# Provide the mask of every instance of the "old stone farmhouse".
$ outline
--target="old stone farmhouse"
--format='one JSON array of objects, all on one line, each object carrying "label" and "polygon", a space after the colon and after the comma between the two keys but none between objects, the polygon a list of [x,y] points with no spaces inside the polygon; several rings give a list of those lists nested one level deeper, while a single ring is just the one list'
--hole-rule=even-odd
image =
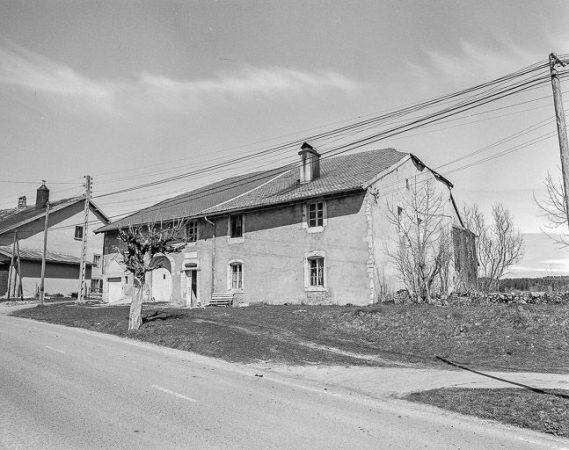
[{"label": "old stone farmhouse", "polygon": [[393,292],[402,287],[396,271],[384,253],[398,232],[386,218],[387,198],[393,205],[412,179],[431,180],[445,197],[444,210],[449,229],[454,231],[455,251],[453,269],[454,288],[463,279],[466,253],[460,249],[461,233],[465,231],[451,194],[452,183],[427,167],[415,156],[389,148],[333,157],[323,157],[306,142],[300,149],[298,163],[282,169],[248,174],[224,180],[164,201],[96,230],[105,235],[104,256],[104,301],[111,303],[129,300],[133,292],[133,278],[124,268],[119,250],[122,244],[118,236],[119,227],[186,218],[187,223],[180,253],[157,256],[154,261],[159,267],[148,276],[148,300],[174,302],[188,306],[208,304],[212,299],[227,294],[233,295],[236,304],[263,302],[275,304],[300,303],[366,304],[377,301],[387,292]]}]

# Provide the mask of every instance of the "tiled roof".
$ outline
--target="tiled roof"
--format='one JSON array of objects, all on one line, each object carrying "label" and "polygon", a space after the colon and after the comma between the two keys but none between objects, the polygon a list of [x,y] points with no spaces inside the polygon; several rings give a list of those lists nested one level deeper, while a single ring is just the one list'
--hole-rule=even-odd
[{"label": "tiled roof", "polygon": [[[20,225],[20,224],[29,222],[45,216],[46,208],[37,208],[33,205],[20,209],[17,208],[13,209],[0,211],[0,234],[7,232]],[[82,200],[78,198],[69,198],[50,203],[50,212],[53,212]]]},{"label": "tiled roof", "polygon": [[273,178],[283,170],[251,173],[230,178],[208,185],[163,201],[157,204],[141,210],[103,227],[96,229],[96,233],[115,229],[132,224],[139,224],[163,220],[170,220],[185,217],[199,216],[202,211],[224,202],[251,190]]},{"label": "tiled roof", "polygon": [[321,159],[320,177],[309,183],[299,184],[299,168],[295,167],[262,186],[230,201],[210,208],[203,212],[209,214],[240,210],[277,204],[319,196],[362,189],[365,183],[384,170],[390,167],[407,155],[396,150],[390,148],[381,150],[370,151],[354,154]]},{"label": "tiled roof", "polygon": [[[46,257],[47,262],[78,265],[80,264],[80,258],[70,255],[58,252],[48,251]],[[23,260],[31,260],[42,261],[43,250],[27,249],[20,249],[20,258]],[[12,246],[0,246],[0,254],[5,256],[11,258],[12,254]],[[94,265],[87,261],[86,265]]]},{"label": "tiled roof", "polygon": [[[37,208],[33,205],[23,208],[16,208],[4,210],[0,210],[0,235],[16,228],[25,223],[31,222],[37,219],[45,216],[46,208]],[[74,197],[51,202],[50,203],[50,214],[80,202],[84,202],[84,198]],[[99,217],[101,221],[108,223],[110,221],[103,212],[91,201],[90,205],[92,210]]]},{"label": "tiled roof", "polygon": [[390,148],[334,157],[322,156],[320,164],[320,177],[309,183],[299,184],[299,169],[296,163],[287,167],[264,172],[252,173],[224,180],[167,200],[133,214],[94,231],[97,232],[109,231],[130,224],[139,224],[159,220],[170,220],[183,217],[195,217],[260,207],[336,193],[363,189],[363,185],[381,172],[392,166],[408,155]]}]

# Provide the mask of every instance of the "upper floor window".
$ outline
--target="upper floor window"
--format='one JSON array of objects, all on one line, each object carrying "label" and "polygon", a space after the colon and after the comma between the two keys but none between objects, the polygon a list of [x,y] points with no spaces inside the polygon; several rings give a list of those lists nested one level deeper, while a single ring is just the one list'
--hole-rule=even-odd
[{"label": "upper floor window", "polygon": [[74,239],[78,240],[82,240],[83,238],[83,226],[77,225],[75,227],[75,232]]},{"label": "upper floor window", "polygon": [[97,254],[94,254],[93,257],[93,263],[96,267],[100,267],[101,265],[101,255]]},{"label": "upper floor window", "polygon": [[243,215],[234,215],[229,217],[229,232],[231,238],[236,238],[243,237],[244,228],[243,225]]},{"label": "upper floor window", "polygon": [[197,220],[191,220],[187,223],[186,228],[186,241],[189,242],[196,242],[198,239],[198,224]]},{"label": "upper floor window", "polygon": [[302,224],[303,228],[306,228],[308,233],[316,233],[323,232],[324,228],[327,224],[327,206],[325,200],[303,203],[303,219]]},{"label": "upper floor window", "polygon": [[325,203],[321,202],[308,203],[308,228],[321,227],[324,225],[324,204]]}]

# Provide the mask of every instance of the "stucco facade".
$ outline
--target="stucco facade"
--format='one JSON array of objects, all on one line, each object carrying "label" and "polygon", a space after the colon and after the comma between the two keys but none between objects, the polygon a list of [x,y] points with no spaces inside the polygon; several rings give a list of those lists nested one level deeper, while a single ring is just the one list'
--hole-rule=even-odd
[{"label": "stucco facade", "polygon": [[[431,179],[445,200],[443,213],[448,219],[448,228],[461,223],[450,194],[450,183],[436,175],[415,158],[405,157],[373,176],[362,186],[328,194],[306,197],[300,200],[214,213],[187,219],[196,221],[198,233],[196,242],[187,242],[180,252],[166,255],[157,272],[147,277],[146,300],[158,299],[189,306],[208,304],[211,298],[217,294],[233,293],[235,305],[256,303],[353,304],[363,305],[379,301],[386,292],[393,292],[403,287],[396,271],[386,254],[388,248],[396,242],[397,231],[387,218],[388,205],[396,205],[405,191],[405,184],[419,175],[423,181]],[[129,301],[133,292],[132,279],[124,270],[118,250],[122,248],[117,230],[107,230],[105,234],[104,279],[103,300],[108,302]],[[240,235],[233,237],[231,221],[239,217]],[[320,220],[317,224],[310,221],[313,210]],[[401,185],[404,189],[392,189]]]}]

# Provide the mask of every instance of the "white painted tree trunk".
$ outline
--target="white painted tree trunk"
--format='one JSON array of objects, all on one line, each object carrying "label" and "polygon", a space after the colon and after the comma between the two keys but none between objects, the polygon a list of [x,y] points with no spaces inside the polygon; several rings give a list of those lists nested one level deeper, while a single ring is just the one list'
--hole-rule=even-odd
[{"label": "white painted tree trunk", "polygon": [[144,286],[144,282],[139,282],[134,297],[131,302],[129,317],[129,331],[134,331],[139,329],[142,323],[142,309]]}]

